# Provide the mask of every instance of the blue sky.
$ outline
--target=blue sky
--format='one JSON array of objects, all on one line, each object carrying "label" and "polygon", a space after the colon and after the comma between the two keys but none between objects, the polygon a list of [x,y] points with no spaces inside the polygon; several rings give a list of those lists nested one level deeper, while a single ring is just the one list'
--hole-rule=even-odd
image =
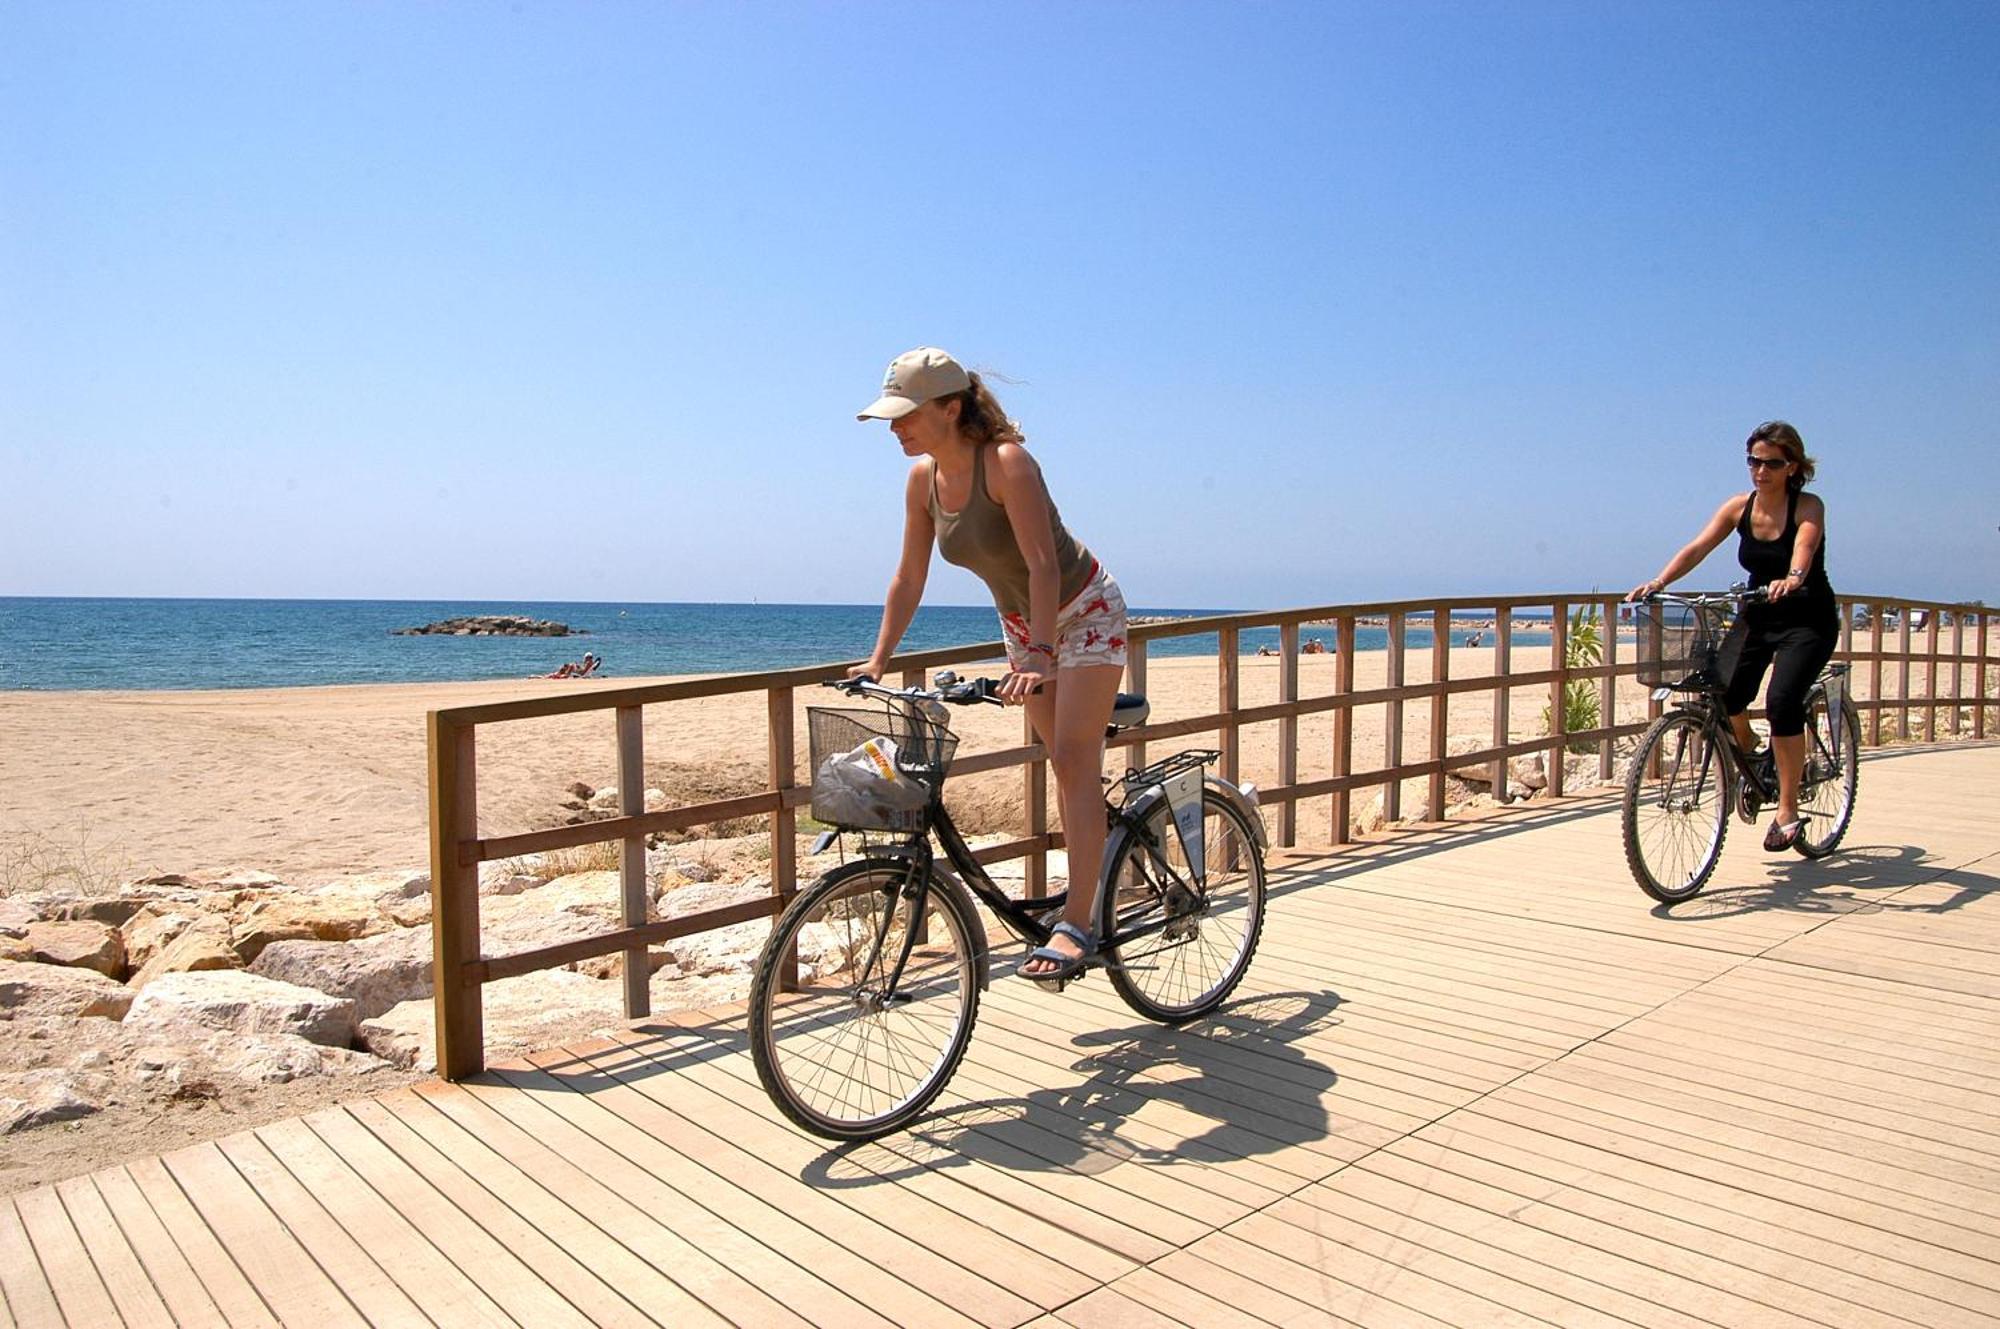
[{"label": "blue sky", "polygon": [[[897,551],[902,460],[883,426],[854,422],[891,355],[930,342],[1000,376],[1067,520],[1142,604],[1258,607],[1420,595],[1625,587],[1651,574],[1744,477],[1741,439],[1761,419],[1791,418],[1821,461],[1833,580],[1846,592],[2000,599],[2000,8],[1992,4],[82,4],[0,3],[0,594],[825,601],[877,599]],[[978,584],[940,563],[930,598],[977,604]],[[1729,580],[1727,548],[1695,580]]]}]

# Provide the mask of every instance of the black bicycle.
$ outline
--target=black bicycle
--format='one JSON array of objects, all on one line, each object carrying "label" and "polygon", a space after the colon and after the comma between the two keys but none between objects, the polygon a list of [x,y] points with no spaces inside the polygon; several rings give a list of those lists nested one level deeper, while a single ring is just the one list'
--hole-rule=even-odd
[{"label": "black bicycle", "polygon": [[[1648,728],[1632,758],[1623,794],[1623,835],[1627,861],[1636,881],[1651,897],[1668,904],[1691,898],[1706,885],[1721,855],[1732,809],[1753,826],[1761,808],[1778,800],[1777,773],[1767,750],[1755,759],[1741,750],[1731,731],[1723,700],[1734,661],[1730,635],[1744,604],[1761,600],[1762,592],[1737,589],[1722,593],[1687,595],[1658,593],[1634,604],[1640,683],[1654,687],[1654,700],[1680,699]],[[1859,718],[1846,692],[1847,665],[1826,667],[1807,695],[1805,755],[1799,806],[1805,825],[1794,846],[1804,856],[1818,859],[1834,852],[1851,823],[1858,780]]]},{"label": "black bicycle", "polygon": [[[805,888],[780,916],[755,966],[749,1006],[750,1043],[759,1078],[779,1110],[806,1130],[834,1139],[873,1139],[910,1123],[943,1091],[969,1045],[980,996],[989,984],[991,934],[974,900],[1010,935],[1031,947],[1046,944],[1068,896],[1012,899],[989,876],[944,809],[942,790],[956,745],[944,704],[1000,703],[990,679],[963,681],[941,672],[932,688],[892,689],[863,678],[827,685],[881,703],[870,709],[808,708],[814,818],[863,837],[860,854]],[[1120,997],[1142,1016],[1172,1025],[1217,1008],[1245,975],[1257,945],[1265,910],[1265,831],[1251,792],[1206,772],[1219,752],[1190,749],[1113,780],[1097,927],[1103,968]],[[1112,717],[1112,732],[1144,722],[1147,703],[1122,694]]]}]

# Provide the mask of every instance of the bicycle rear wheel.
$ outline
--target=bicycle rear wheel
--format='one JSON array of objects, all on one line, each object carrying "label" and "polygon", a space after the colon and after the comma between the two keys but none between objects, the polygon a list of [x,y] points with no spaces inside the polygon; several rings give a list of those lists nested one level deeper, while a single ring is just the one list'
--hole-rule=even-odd
[{"label": "bicycle rear wheel", "polygon": [[1621,812],[1627,862],[1638,885],[1663,904],[1689,899],[1703,888],[1719,860],[1728,827],[1730,796],[1725,753],[1717,730],[1698,715],[1682,709],[1659,717],[1642,739],[1627,774]]},{"label": "bicycle rear wheel", "polygon": [[1100,906],[1100,936],[1109,937],[1138,928],[1155,929],[1107,951],[1112,984],[1122,999],[1141,1016],[1169,1024],[1181,1024],[1217,1007],[1244,977],[1258,943],[1266,905],[1265,864],[1254,833],[1240,809],[1211,788],[1203,791],[1206,883],[1195,884],[1165,799],[1157,800],[1135,832],[1127,835],[1114,854]]},{"label": "bicycle rear wheel", "polygon": [[1815,859],[1826,857],[1836,850],[1851,822],[1858,783],[1858,751],[1860,740],[1858,713],[1844,701],[1837,719],[1831,711],[1825,689],[1816,687],[1809,696],[1804,734],[1805,748],[1799,807],[1805,818],[1804,828],[1794,847],[1802,856]]},{"label": "bicycle rear wheel", "polygon": [[979,982],[975,926],[957,898],[927,879],[913,898],[905,898],[911,866],[899,860],[860,860],[837,869],[801,894],[781,916],[757,963],[747,1017],[757,1075],[777,1107],[800,1127],[824,1137],[847,1140],[876,1138],[910,1123],[940,1094],[965,1053],[977,1013]]}]

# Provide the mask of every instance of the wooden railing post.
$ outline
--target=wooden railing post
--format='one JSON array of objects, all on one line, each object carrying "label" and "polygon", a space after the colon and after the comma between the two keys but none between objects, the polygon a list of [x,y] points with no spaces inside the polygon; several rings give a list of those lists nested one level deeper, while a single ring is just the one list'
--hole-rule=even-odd
[{"label": "wooden railing post", "polygon": [[[1292,621],[1281,625],[1278,698],[1282,704],[1299,701],[1299,658],[1300,624]],[[1296,783],[1298,774],[1298,717],[1289,715],[1279,719],[1277,785],[1288,787]],[[1277,844],[1282,847],[1292,847],[1297,843],[1297,799],[1289,799],[1278,807]]]},{"label": "wooden railing post", "polygon": [[[1494,674],[1497,685],[1493,692],[1493,747],[1504,748],[1510,741],[1510,691],[1504,682],[1511,670],[1511,607],[1502,606],[1495,609]],[[1504,754],[1494,759],[1491,782],[1496,801],[1505,801],[1507,794],[1510,759]]]},{"label": "wooden railing post", "polygon": [[[1608,728],[1617,727],[1617,674],[1619,631],[1618,613],[1619,601],[1607,600],[1598,606],[1600,614],[1600,634],[1604,648],[1602,663],[1614,671],[1602,679],[1600,685],[1600,704],[1601,724]],[[1599,742],[1599,780],[1608,783],[1614,778],[1614,739],[1608,735]]]},{"label": "wooden railing post", "polygon": [[1956,737],[1962,732],[1962,710],[1965,694],[1963,689],[1964,617],[1962,610],[1954,610],[1953,615],[1951,682],[1951,702],[1949,712],[1949,727],[1952,735]]},{"label": "wooden railing post", "polygon": [[[767,689],[767,767],[772,789],[782,791],[796,787],[795,690],[788,685]],[[771,827],[772,890],[787,902],[797,891],[796,808],[784,807],[773,813]],[[779,958],[779,987],[785,991],[797,990],[797,954],[795,945]]]},{"label": "wooden railing post", "polygon": [[1881,656],[1883,645],[1883,624],[1884,602],[1877,601],[1870,604],[1870,698],[1871,704],[1868,742],[1872,746],[1881,744],[1884,706],[1883,691],[1883,662]]},{"label": "wooden railing post", "polygon": [[1926,643],[1926,703],[1924,717],[1925,742],[1936,742],[1939,665],[1938,657],[1939,635],[1938,610],[1934,607],[1927,610]]},{"label": "wooden railing post", "polygon": [[1226,627],[1218,631],[1218,708],[1223,716],[1219,738],[1222,755],[1219,764],[1221,777],[1233,784],[1240,783],[1240,734],[1235,716],[1240,704],[1239,674],[1240,670],[1240,644],[1238,628]]},{"label": "wooden railing post", "polygon": [[[1389,611],[1387,622],[1388,632],[1386,686],[1391,689],[1403,687],[1405,680],[1407,618],[1400,609]],[[1402,764],[1404,702],[1396,698],[1385,705],[1384,752],[1385,767],[1392,770]],[[1400,820],[1401,778],[1392,776],[1385,782],[1381,795],[1384,822]]]},{"label": "wooden railing post", "polygon": [[1989,638],[1992,627],[1992,616],[1984,611],[1976,616],[1976,658],[1977,700],[1974,710],[1974,738],[1983,740],[1986,736]]},{"label": "wooden railing post", "polygon": [[[622,816],[638,816],[645,813],[643,749],[643,707],[622,705],[616,709],[619,803]],[[650,906],[646,868],[646,840],[642,835],[621,838],[618,843],[621,896],[621,925],[626,928],[637,928],[649,921]],[[640,1019],[650,1014],[648,948],[639,945],[622,951],[623,991],[626,1019]]]},{"label": "wooden railing post", "polygon": [[1911,636],[1910,609],[1906,604],[1899,607],[1898,652],[1898,685],[1899,715],[1897,733],[1899,739],[1906,741],[1911,738]]},{"label": "wooden railing post", "polygon": [[1439,763],[1439,769],[1429,776],[1427,818],[1434,822],[1444,820],[1445,780],[1443,762],[1446,756],[1446,740],[1448,729],[1448,695],[1444,686],[1450,676],[1450,621],[1448,608],[1440,605],[1433,609],[1433,637],[1431,679],[1433,690],[1430,701],[1429,760]]},{"label": "wooden railing post", "polygon": [[[1333,694],[1339,696],[1352,693],[1354,678],[1355,622],[1353,614],[1343,614],[1336,617],[1336,652]],[[1333,712],[1331,770],[1334,777],[1344,777],[1352,772],[1353,715],[1351,707],[1341,707]],[[1330,802],[1330,841],[1336,845],[1349,843],[1352,839],[1351,790],[1341,789],[1332,794]]]},{"label": "wooden railing post", "polygon": [[[1126,671],[1126,690],[1134,695],[1145,696],[1147,687],[1147,642],[1134,640],[1128,643]],[[1147,763],[1146,753],[1147,745],[1142,739],[1129,747],[1129,765],[1135,769],[1142,769]]]},{"label": "wooden railing post", "polygon": [[468,979],[464,968],[480,959],[479,866],[461,864],[460,844],[477,838],[475,729],[450,723],[432,711],[427,722],[433,910],[434,996],[437,1071],[446,1080],[460,1080],[484,1070],[482,988]]},{"label": "wooden railing post", "polygon": [[1552,607],[1551,632],[1551,667],[1556,673],[1550,685],[1549,730],[1552,741],[1547,772],[1547,792],[1549,797],[1561,797],[1564,793],[1567,720],[1565,703],[1568,680],[1567,650],[1568,628],[1568,604],[1559,600]]}]

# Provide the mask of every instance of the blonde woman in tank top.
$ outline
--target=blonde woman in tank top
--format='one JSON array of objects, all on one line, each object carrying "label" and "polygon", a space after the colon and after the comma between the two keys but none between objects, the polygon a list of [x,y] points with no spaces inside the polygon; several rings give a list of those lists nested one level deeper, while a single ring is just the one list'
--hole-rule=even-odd
[{"label": "blonde woman in tank top", "polygon": [[1095,897],[1105,838],[1101,780],[1105,733],[1126,659],[1126,607],[1116,582],[1064,527],[1020,431],[981,379],[942,350],[925,347],[908,352],[890,363],[881,394],[857,418],[886,420],[905,454],[914,459],[905,487],[905,527],[900,561],[888,587],[878,640],[869,660],[848,672],[880,679],[921,600],[934,546],[949,561],[978,573],[994,597],[1010,662],[998,693],[1010,705],[1026,705],[1033,729],[1050,755],[1066,839],[1071,887],[1063,921],[1047,946],[1033,950],[1019,971],[1029,979],[1069,978],[1096,958]]}]

